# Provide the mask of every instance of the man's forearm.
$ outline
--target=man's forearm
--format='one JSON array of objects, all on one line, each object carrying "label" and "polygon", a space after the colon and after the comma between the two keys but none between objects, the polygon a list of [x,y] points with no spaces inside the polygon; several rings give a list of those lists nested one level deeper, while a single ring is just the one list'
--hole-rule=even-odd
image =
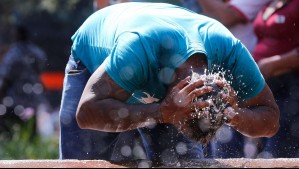
[{"label": "man's forearm", "polygon": [[79,109],[77,113],[77,120],[80,127],[84,129],[90,129],[108,132],[120,132],[148,126],[158,123],[162,122],[161,114],[159,111],[159,103],[145,104],[128,104],[112,99],[106,99],[104,100],[94,101],[90,101],[83,104]]},{"label": "man's forearm", "polygon": [[250,108],[251,109],[245,108],[239,109],[237,113],[238,113],[235,117],[231,122],[230,125],[238,131],[244,135],[251,137],[270,137],[274,135],[277,131],[279,127],[279,118],[277,118],[277,113],[278,111],[274,108],[272,108],[264,106],[256,106],[258,107]]}]

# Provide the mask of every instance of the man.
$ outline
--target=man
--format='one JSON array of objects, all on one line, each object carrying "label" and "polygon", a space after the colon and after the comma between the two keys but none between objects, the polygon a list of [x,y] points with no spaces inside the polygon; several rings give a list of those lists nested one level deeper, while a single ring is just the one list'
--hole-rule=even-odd
[{"label": "man", "polygon": [[[226,28],[216,21],[173,5],[160,3],[124,3],[105,8],[90,16],[72,37],[73,42],[72,53],[67,69],[61,112],[62,133],[61,142],[62,158],[87,158],[102,159],[111,161],[126,157],[126,160],[141,159],[153,160],[165,164],[176,162],[181,159],[198,159],[203,157],[201,146],[191,139],[178,132],[177,127],[188,130],[188,126],[183,124],[190,118],[195,109],[201,110],[209,106],[208,102],[200,99],[193,103],[193,97],[200,97],[207,93],[211,92],[214,88],[203,86],[203,80],[189,81],[192,71],[203,75],[205,68],[212,72],[227,71],[227,77],[232,83],[230,90],[236,89],[238,96],[231,93],[222,97],[233,107],[225,110],[225,115],[228,119],[228,123],[243,134],[254,137],[270,137],[276,133],[278,126],[279,113],[271,92],[265,83],[254,61],[246,49]],[[75,114],[79,125],[75,124],[74,118]],[[141,147],[145,151],[138,151]]]}]

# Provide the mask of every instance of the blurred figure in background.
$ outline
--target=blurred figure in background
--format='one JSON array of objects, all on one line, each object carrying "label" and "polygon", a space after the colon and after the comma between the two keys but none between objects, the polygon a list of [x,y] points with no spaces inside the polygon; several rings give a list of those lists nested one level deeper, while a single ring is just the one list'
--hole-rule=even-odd
[{"label": "blurred figure in background", "polygon": [[3,39],[1,34],[0,37],[0,64],[2,61],[4,56],[8,49],[8,46],[5,40],[4,41],[4,37]]},{"label": "blurred figure in background", "polygon": [[[253,30],[253,22],[256,17],[258,13],[266,3],[270,2],[270,0],[261,0],[257,1],[249,0],[197,0],[202,9],[203,14],[213,18],[219,21],[227,27],[233,34],[236,37],[243,43],[251,53],[255,47],[257,40],[257,38]],[[218,136],[215,142],[210,145],[207,156],[215,158],[255,158],[259,152],[260,146],[260,140],[258,139],[248,138],[239,134],[239,133],[226,126],[225,126],[218,132]]]},{"label": "blurred figure in background", "polygon": [[299,152],[299,101],[299,0],[274,0],[263,8],[258,15],[254,23],[254,29],[258,38],[258,42],[254,51],[253,50],[253,55],[260,68],[261,72],[271,88],[274,94],[281,111],[280,129],[277,135],[272,138],[266,140],[266,146],[261,157],[268,158],[299,158]]},{"label": "blurred figure in background", "polygon": [[195,12],[200,14],[201,12],[202,14],[202,9],[199,4],[198,0],[181,0],[180,3],[181,1],[181,6],[191,10]]},{"label": "blurred figure in background", "polygon": [[12,44],[3,58],[0,69],[0,113],[0,122],[3,128],[6,128],[6,132],[11,133],[12,125],[17,124],[26,125],[27,121],[33,119],[34,127],[32,132],[32,136],[36,134],[35,117],[36,111],[40,103],[44,100],[43,95],[43,87],[39,78],[42,71],[45,66],[46,60],[46,55],[43,50],[34,44],[29,39],[29,33],[26,27],[19,25],[15,25],[12,30],[12,36],[14,43]]},{"label": "blurred figure in background", "polygon": [[248,0],[197,0],[202,8],[204,14],[215,19],[219,21],[227,27],[228,27],[231,32],[245,45],[250,52],[254,49],[256,42],[256,37],[253,31],[253,21],[261,9],[266,3],[270,2],[270,0],[260,0],[258,1]]},{"label": "blurred figure in background", "polygon": [[179,0],[130,0],[128,1],[135,2],[146,2],[161,3],[167,3],[175,5],[181,5],[181,1]]},{"label": "blurred figure in background", "polygon": [[[194,3],[196,4],[197,3],[196,0],[163,0],[94,0],[94,9],[95,11],[99,9],[101,9],[107,6],[119,3],[130,2],[152,2],[159,3],[157,2],[164,3],[168,3],[176,5],[181,5],[182,2],[183,4],[183,6],[186,5],[185,7],[186,7],[190,9],[191,8],[195,10],[199,8],[196,6],[194,6]],[[192,6],[195,7],[193,8],[192,7]],[[186,2],[189,1],[191,2]],[[199,10],[198,11],[199,13]]]},{"label": "blurred figure in background", "polygon": [[96,10],[104,8],[104,7],[118,3],[127,2],[131,0],[95,0],[93,1],[94,3],[94,8],[95,12]]}]

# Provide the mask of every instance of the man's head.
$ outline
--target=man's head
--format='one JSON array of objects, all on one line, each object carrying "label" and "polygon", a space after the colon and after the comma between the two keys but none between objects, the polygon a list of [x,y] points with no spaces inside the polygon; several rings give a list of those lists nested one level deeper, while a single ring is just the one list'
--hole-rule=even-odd
[{"label": "man's head", "polygon": [[226,101],[222,99],[222,94],[227,94],[228,90],[225,87],[221,88],[216,84],[216,81],[222,81],[227,83],[225,79],[219,74],[210,74],[208,73],[203,75],[199,75],[193,72],[192,76],[191,81],[194,81],[198,79],[202,79],[205,81],[204,85],[213,87],[213,91],[202,96],[198,98],[194,98],[194,101],[200,100],[204,100],[210,102],[210,106],[201,110],[195,109],[194,115],[194,119],[187,121],[187,126],[188,124],[191,129],[189,133],[184,133],[189,137],[206,146],[215,135],[217,131],[226,121],[225,117],[223,116],[223,112],[229,105]]}]

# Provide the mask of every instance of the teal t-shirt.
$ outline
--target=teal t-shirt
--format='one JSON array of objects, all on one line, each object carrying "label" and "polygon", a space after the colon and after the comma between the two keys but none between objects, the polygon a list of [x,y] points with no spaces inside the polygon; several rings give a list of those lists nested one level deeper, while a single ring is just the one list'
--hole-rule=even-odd
[{"label": "teal t-shirt", "polygon": [[172,76],[176,68],[186,61],[193,53],[203,53],[207,56],[209,71],[215,71],[220,70],[229,72],[230,76],[227,77],[232,83],[233,88],[238,92],[238,97],[243,100],[251,98],[260,93],[264,86],[265,82],[256,64],[246,48],[222,25],[218,22],[209,18],[195,13],[181,7],[163,3],[142,3],[130,2],[110,6],[96,12],[90,16],[72,37],[73,41],[72,52],[75,58],[81,60],[91,73],[95,71],[99,65],[104,64],[106,70],[112,79],[132,95],[128,102],[134,102],[149,103],[156,102],[164,98],[168,86],[172,81]]}]

